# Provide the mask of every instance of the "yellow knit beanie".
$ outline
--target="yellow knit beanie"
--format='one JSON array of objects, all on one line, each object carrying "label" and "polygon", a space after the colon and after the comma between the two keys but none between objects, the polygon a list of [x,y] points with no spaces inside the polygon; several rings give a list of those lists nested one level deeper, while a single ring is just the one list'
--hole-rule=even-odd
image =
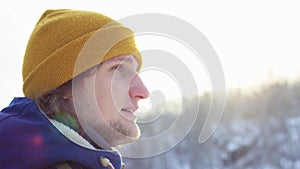
[{"label": "yellow knit beanie", "polygon": [[102,62],[113,57],[124,54],[133,54],[141,67],[141,57],[136,47],[132,31],[121,24],[106,16],[95,12],[64,9],[61,10],[48,10],[41,16],[34,29],[28,42],[24,58],[23,67],[23,91],[26,97],[34,98],[54,89],[60,86],[77,75]]}]

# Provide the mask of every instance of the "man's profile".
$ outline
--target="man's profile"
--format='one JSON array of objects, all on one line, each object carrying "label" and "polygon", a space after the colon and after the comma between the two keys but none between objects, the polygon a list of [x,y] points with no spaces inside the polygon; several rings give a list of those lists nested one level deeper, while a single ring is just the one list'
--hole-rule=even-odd
[{"label": "man's profile", "polygon": [[[2,110],[0,114],[0,163],[2,168],[34,169],[49,168],[86,168],[90,169],[95,168],[124,168],[120,154],[114,151],[113,147],[135,141],[140,135],[140,130],[136,123],[136,117],[134,113],[138,108],[138,101],[148,97],[149,93],[138,74],[141,67],[141,55],[136,47],[132,30],[104,15],[95,12],[64,9],[58,10],[47,10],[41,17],[34,28],[27,45],[23,65],[23,90],[25,97],[15,97],[10,105]],[[105,30],[105,35],[93,42],[95,49],[88,50],[84,53],[81,52],[87,41],[101,29]],[[109,42],[117,36],[122,37],[116,42]],[[78,59],[79,55],[84,55],[84,59]]]}]

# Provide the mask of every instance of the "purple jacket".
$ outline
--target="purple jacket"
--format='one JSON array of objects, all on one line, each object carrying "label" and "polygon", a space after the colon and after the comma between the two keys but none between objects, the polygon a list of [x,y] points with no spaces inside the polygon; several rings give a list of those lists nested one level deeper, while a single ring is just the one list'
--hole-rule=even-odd
[{"label": "purple jacket", "polygon": [[104,157],[109,159],[115,168],[116,169],[121,169],[122,165],[122,160],[119,154],[114,152],[102,150],[92,150],[81,146],[73,142],[60,133],[57,128],[53,126],[46,116],[41,112],[33,100],[28,98],[14,98],[8,107],[3,109],[0,113],[0,169],[40,169],[47,168],[61,162],[66,162],[75,163],[85,168],[94,169],[106,169],[100,165],[100,158]]}]

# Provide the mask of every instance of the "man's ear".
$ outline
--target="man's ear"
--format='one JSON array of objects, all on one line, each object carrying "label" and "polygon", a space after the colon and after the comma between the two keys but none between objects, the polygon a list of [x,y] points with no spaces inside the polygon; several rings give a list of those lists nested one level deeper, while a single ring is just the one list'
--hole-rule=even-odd
[{"label": "man's ear", "polygon": [[65,100],[67,100],[71,98],[72,97],[72,93],[69,93],[64,95],[61,97]]}]

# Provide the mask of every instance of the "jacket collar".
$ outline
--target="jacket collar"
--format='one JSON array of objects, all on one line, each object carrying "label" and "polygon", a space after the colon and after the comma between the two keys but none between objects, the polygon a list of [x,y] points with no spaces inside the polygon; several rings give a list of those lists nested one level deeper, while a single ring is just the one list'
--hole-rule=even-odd
[{"label": "jacket collar", "polygon": [[65,136],[70,140],[79,145],[86,148],[96,150],[96,148],[92,146],[89,142],[76,132],[72,129],[69,127],[58,121],[53,119],[49,119],[50,122]]}]

